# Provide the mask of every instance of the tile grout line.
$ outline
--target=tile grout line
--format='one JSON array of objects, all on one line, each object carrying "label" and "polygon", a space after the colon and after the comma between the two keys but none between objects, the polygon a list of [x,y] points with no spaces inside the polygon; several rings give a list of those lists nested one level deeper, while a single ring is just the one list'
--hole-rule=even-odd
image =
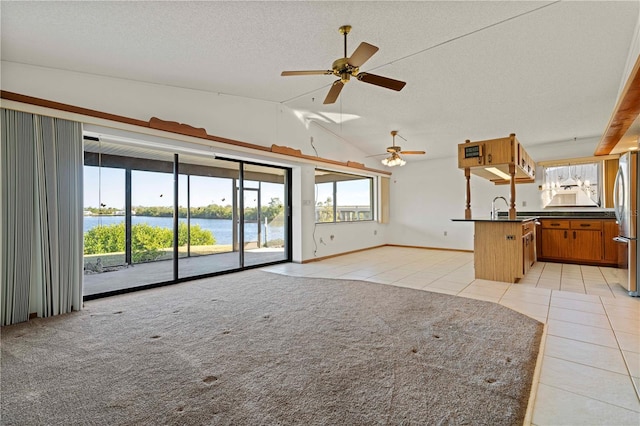
[{"label": "tile grout line", "polygon": [[563,392],[569,393],[583,398],[591,400],[614,407],[618,409],[626,410],[631,413],[640,414],[640,412],[635,410],[605,401],[598,399],[570,390],[565,389],[558,386],[540,382],[540,383],[545,385],[545,386],[559,390]]},{"label": "tile grout line", "polygon": [[605,304],[603,302],[601,297],[600,300],[605,311],[606,316],[612,331],[613,331],[614,337],[618,346],[618,350],[620,351],[624,363],[627,370],[628,376],[632,386],[639,401],[640,401],[640,390],[638,386],[634,380],[629,363],[626,357],[622,348],[617,334],[609,317],[609,313]]}]

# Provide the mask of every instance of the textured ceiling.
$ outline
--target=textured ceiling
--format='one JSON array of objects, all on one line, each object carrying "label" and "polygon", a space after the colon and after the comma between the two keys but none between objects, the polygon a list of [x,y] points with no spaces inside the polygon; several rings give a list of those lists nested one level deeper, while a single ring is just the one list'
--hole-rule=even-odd
[{"label": "textured ceiling", "polygon": [[[601,136],[615,104],[638,15],[639,2],[497,2],[487,1],[465,2],[300,2],[1,2],[1,60],[279,102],[304,114],[320,113],[335,117],[360,116],[340,124],[321,124],[368,154],[379,154],[391,143],[390,130],[398,130],[407,141],[398,140],[406,150],[426,150],[430,159],[455,154],[455,145],[464,141],[506,136],[513,131],[525,145]],[[348,49],[349,55],[364,40],[380,49],[361,69],[408,82],[400,93],[352,80],[334,105],[321,104],[334,78],[330,76],[280,77],[282,70],[329,69],[334,60],[343,56],[343,40],[337,29],[346,23],[352,25]]]}]

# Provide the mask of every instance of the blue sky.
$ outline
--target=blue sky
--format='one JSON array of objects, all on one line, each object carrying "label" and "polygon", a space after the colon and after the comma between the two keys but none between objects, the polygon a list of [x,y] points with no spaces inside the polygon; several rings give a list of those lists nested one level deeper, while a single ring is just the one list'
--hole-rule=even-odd
[{"label": "blue sky", "polygon": [[[124,209],[125,197],[125,170],[103,167],[84,166],[84,207],[98,207],[101,202],[107,207],[112,207],[118,209]],[[173,175],[169,173],[163,173],[139,171],[132,171],[132,206],[173,206]],[[210,204],[231,205],[233,187],[231,179],[191,176],[191,207],[206,206]],[[369,197],[367,189],[367,180],[338,182],[338,205],[369,205]],[[266,205],[272,198],[279,198],[284,201],[283,185],[262,182],[262,203]],[[186,176],[181,176],[179,184],[179,205],[187,207],[187,186]],[[317,201],[324,202],[328,197],[332,197],[331,185],[316,185]],[[253,192],[246,191],[245,206],[251,206],[256,198],[252,196]],[[247,187],[251,185],[250,181],[246,183]]]},{"label": "blue sky", "polygon": [[[124,209],[125,197],[125,171],[121,169],[91,167],[85,166],[84,171],[84,207],[98,207],[100,203],[119,209]],[[162,173],[138,171],[132,171],[132,206],[173,206],[173,175],[169,173]],[[232,180],[228,179],[191,176],[191,207],[197,207],[211,204],[230,205],[232,201]],[[273,198],[279,198],[284,201],[282,185],[276,184],[262,183],[262,201],[265,205]],[[179,205],[187,207],[187,181],[185,176],[181,176],[179,183]],[[246,205],[252,204],[257,197],[252,197],[253,193],[247,191]]]}]

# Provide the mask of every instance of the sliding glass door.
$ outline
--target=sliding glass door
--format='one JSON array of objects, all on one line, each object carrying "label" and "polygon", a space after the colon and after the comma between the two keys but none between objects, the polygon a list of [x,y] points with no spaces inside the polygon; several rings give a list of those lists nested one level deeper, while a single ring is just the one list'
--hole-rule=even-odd
[{"label": "sliding glass door", "polygon": [[177,153],[120,143],[85,138],[85,265],[84,296],[111,294],[135,288],[143,288],[226,272],[290,259],[288,210],[290,170],[281,168],[218,158],[212,156]]},{"label": "sliding glass door", "polygon": [[243,210],[244,228],[243,265],[248,266],[288,259],[288,254],[286,242],[288,240],[288,224],[286,213],[285,202],[288,198],[287,190],[288,180],[286,170],[278,168],[252,164],[244,164],[244,206]]},{"label": "sliding glass door", "polygon": [[178,274],[180,279],[239,269],[241,264],[234,242],[238,235],[234,228],[234,207],[235,202],[234,191],[240,176],[240,163],[217,159],[188,155],[180,155],[179,174],[180,179],[179,204],[179,255]]}]

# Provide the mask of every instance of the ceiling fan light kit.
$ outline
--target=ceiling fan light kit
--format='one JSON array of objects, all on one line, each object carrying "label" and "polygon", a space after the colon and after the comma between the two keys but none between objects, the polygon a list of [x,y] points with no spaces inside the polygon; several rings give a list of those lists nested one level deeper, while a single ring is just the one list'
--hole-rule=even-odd
[{"label": "ceiling fan light kit", "polygon": [[399,165],[400,166],[404,166],[407,162],[401,158],[398,154],[394,153],[388,158],[384,158],[386,159],[381,160],[381,163],[386,166],[391,167]]},{"label": "ceiling fan light kit", "polygon": [[[395,145],[395,136],[398,135],[398,131],[394,130],[395,131],[391,131],[392,141],[392,146],[387,147],[386,151],[391,155],[381,161],[382,164],[389,167],[398,166],[402,166],[406,164],[406,161],[399,154],[408,155],[423,155],[427,152],[423,151],[402,151],[402,147]],[[382,155],[387,155],[385,154],[379,154]]]},{"label": "ceiling fan light kit", "polygon": [[344,57],[338,59],[333,62],[331,70],[284,71],[280,74],[283,76],[308,75],[333,75],[339,78],[332,85],[323,103],[326,104],[334,104],[344,86],[353,77],[360,81],[396,91],[400,91],[407,83],[385,77],[364,72],[361,73],[359,69],[369,58],[379,50],[378,47],[362,41],[350,57],[347,56],[347,36],[351,29],[351,25],[345,25],[339,28],[339,32],[344,35]]}]

